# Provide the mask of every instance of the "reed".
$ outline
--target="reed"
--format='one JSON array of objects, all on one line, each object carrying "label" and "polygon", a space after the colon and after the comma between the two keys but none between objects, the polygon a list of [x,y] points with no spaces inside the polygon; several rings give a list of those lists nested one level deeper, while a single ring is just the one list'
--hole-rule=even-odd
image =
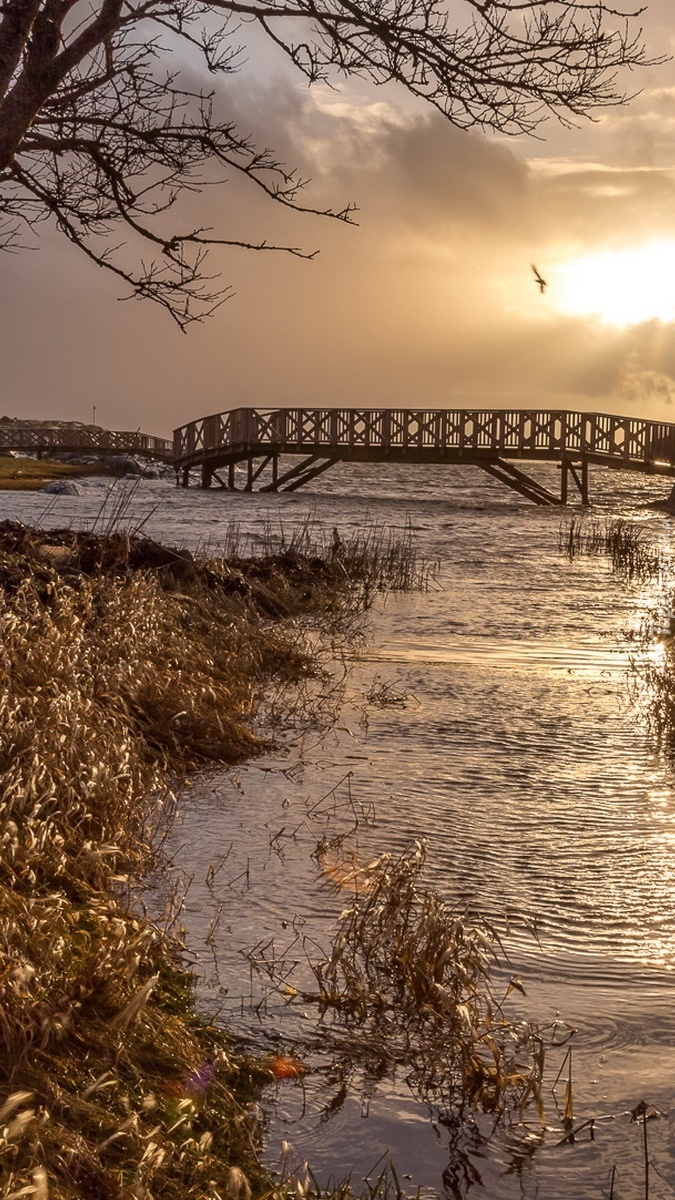
[{"label": "reed", "polygon": [[[250,611],[247,618],[211,593],[166,591],[156,574],[62,578],[51,568],[35,566],[0,607],[0,939],[3,1060],[0,1077],[9,1116],[0,1136],[4,1196],[37,1184],[55,1196],[149,1195],[156,1187],[164,1196],[201,1194],[205,1170],[225,1187],[228,1167],[253,1162],[243,1109],[228,1083],[242,1068],[228,1069],[224,1038],[173,1011],[178,996],[186,1010],[188,986],[161,931],[131,912],[122,899],[124,884],[149,867],[154,830],[173,804],[167,777],[208,761],[231,762],[255,751],[262,744],[250,727],[256,691],[273,670],[307,670],[292,642],[288,646]],[[190,1080],[209,1060],[217,1064],[208,1109],[192,1093]],[[16,577],[16,557],[0,566]],[[226,1146],[219,1130],[228,1112]]]},{"label": "reed", "polygon": [[633,580],[640,582],[657,578],[663,573],[664,565],[661,553],[641,526],[622,519],[590,520],[574,516],[570,521],[561,525],[559,532],[559,548],[571,561],[578,556],[595,556],[608,558],[614,570]]},{"label": "reed", "polygon": [[335,526],[329,531],[311,514],[301,525],[289,528],[268,520],[257,533],[244,533],[236,523],[231,524],[221,540],[220,548],[207,547],[205,552],[218,560],[232,564],[251,555],[264,559],[296,555],[307,561],[320,560],[325,563],[335,585],[343,589],[347,586],[358,595],[360,605],[367,605],[378,591],[426,590],[434,584],[440,564],[423,558],[416,547],[414,532],[408,520],[402,528],[392,528],[368,521],[357,531],[341,532]]},{"label": "reed", "polygon": [[159,868],[158,833],[173,811],[172,780],[206,764],[236,762],[267,745],[258,721],[269,689],[295,689],[316,672],[314,645],[305,632],[320,629],[322,612],[359,607],[375,579],[363,566],[352,574],[348,559],[309,560],[293,548],[266,560],[199,562],[124,533],[49,532],[3,523],[0,527],[0,1040],[0,1194],[4,1200],[20,1196],[106,1200],[110,1198],[242,1198],[270,1187],[257,1159],[258,1133],[249,1100],[269,1076],[263,1067],[233,1051],[225,1033],[199,1023],[192,1011],[190,975],[181,968],[180,949],[167,931],[135,912],[129,900],[132,884],[152,866]]},{"label": "reed", "polygon": [[675,744],[675,647],[672,634],[662,635],[654,641],[655,630],[650,626],[633,638],[631,643],[632,663],[630,682],[633,702],[636,710],[659,745],[670,750]]}]

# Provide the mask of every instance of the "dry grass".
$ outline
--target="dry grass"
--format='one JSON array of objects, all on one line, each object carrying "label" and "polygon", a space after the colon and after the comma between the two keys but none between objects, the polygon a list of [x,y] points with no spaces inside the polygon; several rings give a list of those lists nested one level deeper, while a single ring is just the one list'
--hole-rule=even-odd
[{"label": "dry grass", "polygon": [[191,1009],[190,977],[182,971],[170,938],[126,903],[128,888],[154,861],[157,829],[172,813],[171,778],[205,764],[239,761],[264,745],[253,724],[269,687],[294,687],[315,670],[302,629],[312,615],[358,610],[376,578],[337,553],[327,560],[310,559],[290,547],[265,560],[202,563],[122,533],[103,538],[66,531],[47,533],[4,522],[0,529],[0,1042],[0,1197],[176,1199],[243,1200],[270,1187],[257,1164],[257,1131],[247,1099],[267,1076],[262,1068],[233,1055],[224,1034],[196,1022]]},{"label": "dry grass", "polygon": [[166,988],[175,991],[181,979],[162,933],[130,912],[119,897],[125,881],[149,865],[153,828],[171,802],[166,775],[210,761],[232,762],[254,752],[260,743],[250,727],[257,693],[274,665],[293,674],[309,668],[291,640],[287,645],[254,613],[226,606],[214,591],[167,592],[156,573],[64,578],[42,565],[18,583],[16,558],[0,563],[16,589],[0,608],[0,986],[2,998],[3,1086],[4,1096],[31,1093],[13,1109],[0,1139],[4,1197],[33,1184],[43,1170],[52,1196],[204,1195],[206,1171],[227,1192],[226,1168],[240,1161],[242,1140],[229,1120],[227,1138],[240,1143],[238,1157],[222,1150],[222,1106],[237,1108],[225,1081],[210,1089],[210,1116],[193,1100],[187,1080],[215,1053],[209,1036],[167,1009]]},{"label": "dry grass", "polygon": [[438,574],[440,565],[421,558],[417,550],[413,531],[409,521],[400,529],[392,529],[367,520],[357,533],[340,533],[336,527],[329,531],[310,516],[301,526],[290,530],[270,522],[254,537],[245,535],[236,524],[232,524],[222,540],[222,559],[232,566],[243,556],[253,553],[262,560],[296,556],[306,562],[321,562],[339,591],[347,586],[352,593],[358,592],[360,604],[368,604],[376,591],[392,591],[424,590],[430,587]]}]

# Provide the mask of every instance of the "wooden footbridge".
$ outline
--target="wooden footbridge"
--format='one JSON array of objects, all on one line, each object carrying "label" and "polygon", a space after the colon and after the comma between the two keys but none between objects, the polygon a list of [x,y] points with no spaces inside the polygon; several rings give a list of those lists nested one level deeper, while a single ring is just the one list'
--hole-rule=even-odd
[{"label": "wooden footbridge", "polygon": [[61,424],[30,422],[23,424],[19,422],[4,423],[0,421],[0,454],[14,449],[33,454],[39,458],[46,454],[63,452],[88,453],[98,456],[131,455],[160,460],[171,463],[174,455],[173,441],[158,437],[136,431],[110,431],[103,428],[83,426],[66,422]]},{"label": "wooden footbridge", "polygon": [[[590,463],[616,469],[675,476],[675,424],[595,413],[537,410],[437,410],[292,408],[271,410],[241,408],[192,421],[174,432],[173,461],[179,484],[189,486],[191,472],[198,467],[203,489],[215,484],[227,490],[260,491],[297,490],[339,462],[433,463],[476,466],[539,506],[566,504],[571,486],[583,504],[588,504],[588,470]],[[523,469],[523,463],[539,461],[560,463],[560,492],[556,494]]]}]

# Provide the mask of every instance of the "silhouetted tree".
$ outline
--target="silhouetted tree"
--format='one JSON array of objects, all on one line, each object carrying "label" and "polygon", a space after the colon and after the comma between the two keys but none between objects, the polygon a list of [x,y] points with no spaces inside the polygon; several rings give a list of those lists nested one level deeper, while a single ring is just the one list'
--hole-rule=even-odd
[{"label": "silhouetted tree", "polygon": [[[379,83],[396,81],[437,108],[457,127],[479,126],[510,133],[532,132],[550,112],[567,121],[624,100],[616,71],[646,62],[640,33],[628,23],[637,16],[592,0],[453,0],[313,0],[0,0],[0,248],[14,249],[22,245],[22,232],[49,217],[84,254],[122,278],[133,293],[160,302],[182,327],[211,311],[229,295],[205,270],[206,248],[215,244],[303,253],[300,249],[241,242],[202,229],[172,229],[165,214],[183,190],[199,191],[215,166],[242,174],[278,203],[300,209],[300,178],[234,126],[215,119],[211,95],[181,86],[179,62],[198,54],[210,74],[227,74],[235,70],[240,32],[252,23],[280,48],[309,82],[354,75]],[[132,245],[119,244],[119,225],[152,246],[153,258],[147,265]],[[351,209],[326,214],[348,221]],[[459,6],[467,18],[461,27],[454,19]]]}]

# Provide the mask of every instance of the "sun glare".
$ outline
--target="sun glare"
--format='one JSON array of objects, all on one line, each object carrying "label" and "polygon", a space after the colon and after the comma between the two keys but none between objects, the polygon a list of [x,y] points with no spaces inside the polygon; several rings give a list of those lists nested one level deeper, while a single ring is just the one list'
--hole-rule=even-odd
[{"label": "sun glare", "polygon": [[675,242],[664,241],[637,248],[615,251],[605,251],[589,256],[572,260],[556,269],[552,280],[551,299],[558,309],[571,314],[596,315],[609,324],[625,326],[656,318],[665,321],[675,320]]}]

